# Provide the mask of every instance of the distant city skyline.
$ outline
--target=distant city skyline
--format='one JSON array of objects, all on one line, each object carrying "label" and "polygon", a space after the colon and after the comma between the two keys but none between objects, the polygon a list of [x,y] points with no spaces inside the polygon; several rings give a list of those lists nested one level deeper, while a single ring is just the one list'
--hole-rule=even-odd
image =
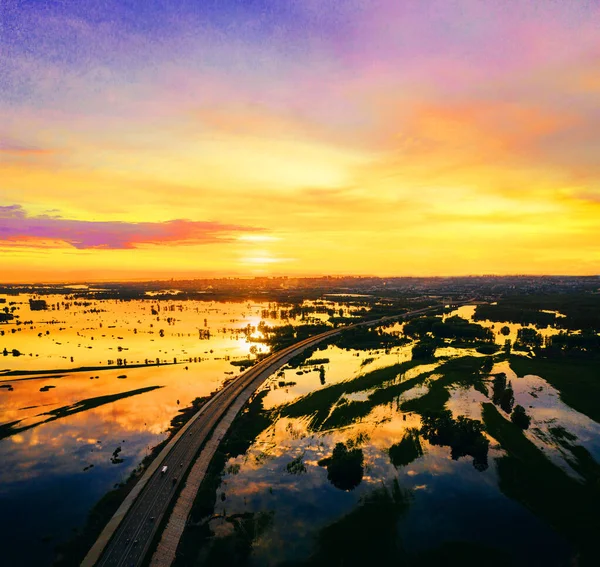
[{"label": "distant city skyline", "polygon": [[0,9],[0,282],[137,280],[228,276],[285,275],[453,276],[474,274],[593,275],[600,273],[600,2],[593,1],[373,0],[221,0],[162,2],[4,0]]}]

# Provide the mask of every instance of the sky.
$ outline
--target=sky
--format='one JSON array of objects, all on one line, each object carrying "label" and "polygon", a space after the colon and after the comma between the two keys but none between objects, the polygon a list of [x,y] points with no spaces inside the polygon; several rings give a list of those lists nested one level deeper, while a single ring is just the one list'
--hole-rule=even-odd
[{"label": "sky", "polygon": [[493,274],[600,274],[600,0],[117,0],[0,1],[0,282],[57,281],[225,276],[350,274],[390,276]]}]

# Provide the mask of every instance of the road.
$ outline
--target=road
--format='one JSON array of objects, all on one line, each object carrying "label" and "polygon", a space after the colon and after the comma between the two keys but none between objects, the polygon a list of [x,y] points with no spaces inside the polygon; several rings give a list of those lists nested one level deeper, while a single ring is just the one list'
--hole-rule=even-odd
[{"label": "road", "polygon": [[247,386],[262,375],[263,381],[291,357],[301,352],[308,347],[323,341],[348,329],[363,326],[374,326],[395,320],[407,318],[435,310],[442,306],[437,306],[412,311],[402,314],[333,329],[299,342],[268,357],[246,371],[216,394],[192,419],[193,421],[185,432],[174,444],[133,503],[104,550],[96,566],[101,567],[137,567],[142,564],[165,514],[184,476],[194,461],[200,449],[228,408]]}]

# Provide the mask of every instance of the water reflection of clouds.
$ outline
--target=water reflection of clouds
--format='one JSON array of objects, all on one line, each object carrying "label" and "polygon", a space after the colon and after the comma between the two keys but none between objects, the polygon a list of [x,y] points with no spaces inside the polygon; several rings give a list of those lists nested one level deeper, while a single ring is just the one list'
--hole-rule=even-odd
[{"label": "water reflection of clouds", "polygon": [[[307,431],[307,419],[280,419],[257,439],[246,455],[231,461],[241,465],[238,474],[224,476],[226,503],[217,503],[217,509],[229,513],[275,511],[276,519],[269,532],[254,543],[253,556],[257,563],[283,561],[305,557],[310,553],[312,537],[322,528],[349,513],[368,492],[397,478],[402,486],[413,494],[407,517],[401,524],[400,532],[416,553],[450,539],[465,539],[465,534],[490,545],[503,545],[520,553],[525,549],[531,549],[529,537],[549,539],[548,527],[520,505],[504,496],[500,490],[496,462],[505,452],[493,443],[488,452],[489,467],[483,472],[474,468],[472,456],[452,460],[450,447],[432,445],[421,438],[424,454],[406,466],[395,469],[386,450],[403,438],[408,428],[420,428],[421,420],[419,414],[399,412],[400,397],[392,402],[375,407],[366,417],[345,428],[317,433]],[[338,491],[327,479],[326,469],[317,465],[319,460],[330,455],[336,443],[358,438],[359,434],[363,434],[364,472],[361,484],[351,492]],[[472,387],[451,388],[447,406],[454,415],[464,415],[473,419],[481,419],[481,403],[490,400]],[[336,352],[335,347],[329,347],[331,376],[351,378],[366,370],[359,365],[364,357],[348,351]],[[303,391],[319,389],[302,384],[300,388],[289,387],[286,396],[280,397],[279,390],[272,390],[267,397],[267,406],[274,407],[278,401],[296,399]],[[482,529],[481,515],[492,506],[496,521],[507,529],[500,542],[497,532]],[[298,475],[287,474],[285,465],[302,454],[307,473]],[[552,534],[549,554],[565,555],[566,544]],[[423,384],[404,394],[408,398],[423,394],[428,387]],[[413,370],[415,376],[436,370],[434,364]],[[554,411],[558,397],[548,396],[548,409]],[[268,450],[270,459],[266,462],[253,456]],[[564,408],[570,414],[571,424],[578,420],[570,408]],[[314,354],[315,359],[326,356],[322,350]],[[584,419],[578,424],[584,429],[590,424]],[[298,382],[310,375],[303,374],[298,376]],[[462,348],[452,354],[466,354]],[[510,528],[519,525],[518,533]],[[301,537],[304,544],[294,543]],[[524,386],[528,382],[518,379]]]},{"label": "water reflection of clouds", "polygon": [[553,439],[549,428],[562,427],[572,434],[576,435],[577,439],[572,443],[584,446],[598,462],[600,459],[600,425],[584,414],[578,412],[563,402],[558,391],[541,377],[530,375],[519,378],[506,361],[494,365],[493,372],[504,372],[511,383],[514,391],[515,403],[523,406],[532,419],[532,423],[525,433],[529,440],[544,451],[547,456],[556,464],[573,476],[578,476],[576,472],[572,469],[565,457],[573,457]]},{"label": "water reflection of clouds", "polygon": [[[156,303],[145,301],[86,300],[89,304],[67,300],[71,307],[64,310],[64,296],[56,295],[44,296],[49,305],[61,305],[60,309],[30,312],[27,302],[30,295],[19,295],[21,320],[32,320],[33,324],[17,326],[9,324],[2,327],[7,331],[2,341],[10,352],[15,347],[27,356],[5,358],[6,365],[13,369],[42,369],[75,366],[94,366],[106,363],[108,359],[125,358],[131,363],[143,362],[147,358],[153,359],[157,356],[164,360],[174,356],[181,358],[187,353],[192,357],[226,348],[232,356],[247,356],[253,343],[248,342],[242,330],[249,324],[256,327],[261,320],[261,312],[269,304],[225,303],[194,301],[161,301]],[[210,329],[211,339],[199,340],[198,329]],[[286,322],[265,318],[268,325],[278,325]],[[264,352],[269,350],[267,346],[258,344],[258,348]],[[155,305],[160,305],[160,311],[151,312]],[[165,332],[163,337],[158,336],[161,329]],[[9,332],[14,327],[15,333]]]},{"label": "water reflection of clouds", "polygon": [[470,386],[467,388],[454,388],[450,389],[450,397],[445,406],[451,411],[455,417],[461,415],[465,416],[469,418],[481,421],[482,417],[482,403],[490,401],[484,394],[474,389],[474,387]]},{"label": "water reflection of clouds", "polygon": [[[387,352],[381,349],[370,351],[341,349],[334,345],[328,345],[325,349],[316,351],[308,360],[329,359],[328,363],[319,363],[312,367],[308,364],[301,369],[295,368],[288,368],[273,374],[264,385],[271,390],[262,403],[267,410],[285,403],[289,403],[308,393],[345,381],[374,370],[409,360],[411,356],[411,346],[394,347]],[[412,371],[396,377],[400,382],[415,376],[437,366],[437,364],[421,365]],[[325,383],[321,385],[318,369],[322,365],[325,370]],[[282,388],[277,385],[281,381],[286,382],[286,386]],[[370,358],[374,359],[366,365],[362,363]],[[309,371],[300,373],[303,369]]]},{"label": "water reflection of clouds", "polygon": [[[1,444],[3,465],[0,469],[0,482],[3,486],[15,482],[20,482],[49,475],[57,476],[79,472],[87,465],[109,464],[114,471],[118,467],[110,463],[110,456],[117,446],[122,445],[124,450],[120,456],[126,458],[124,466],[128,474],[140,461],[146,453],[148,446],[153,446],[166,436],[160,432],[155,432],[145,424],[143,415],[137,415],[105,406],[49,423],[6,439]],[[22,478],[16,471],[24,469],[31,471],[26,478]]]},{"label": "water reflection of clouds", "polygon": [[[452,461],[449,447],[433,446],[422,439],[424,455],[407,466],[396,470],[392,464],[386,451],[390,445],[401,440],[406,428],[420,425],[420,417],[409,413],[406,420],[390,406],[377,407],[367,421],[347,428],[309,436],[297,420],[287,420],[282,424],[277,423],[258,438],[247,454],[229,462],[241,465],[238,473],[225,475],[222,489],[226,494],[225,502],[218,502],[215,512],[228,514],[274,510],[276,514],[274,525],[253,547],[253,556],[258,563],[268,559],[269,563],[294,559],[309,554],[312,544],[297,545],[298,538],[308,541],[322,528],[349,513],[367,493],[398,478],[402,487],[420,493],[448,496],[448,478],[452,483],[452,494],[471,493],[474,485],[479,486],[475,492],[498,501],[501,509],[506,500],[498,489],[494,463],[483,473],[474,470],[471,457]],[[326,468],[317,466],[318,461],[329,455],[337,442],[355,439],[361,433],[369,435],[369,441],[363,446],[365,467],[362,483],[352,492],[344,492],[333,487],[327,479]],[[307,470],[305,474],[293,475],[286,472],[285,465],[301,454]],[[259,464],[252,456],[262,451],[273,438],[277,439],[269,463]],[[415,508],[419,522],[430,507],[418,499],[410,505]],[[491,449],[490,460],[502,453]],[[301,430],[308,436],[297,438]]]}]

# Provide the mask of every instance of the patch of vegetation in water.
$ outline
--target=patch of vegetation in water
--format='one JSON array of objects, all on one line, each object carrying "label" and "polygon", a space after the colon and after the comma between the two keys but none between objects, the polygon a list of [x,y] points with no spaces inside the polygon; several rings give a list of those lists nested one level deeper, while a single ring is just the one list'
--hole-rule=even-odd
[{"label": "patch of vegetation in water", "polygon": [[290,474],[303,474],[307,472],[306,466],[303,461],[304,453],[296,457],[291,462],[286,465],[286,471]]},{"label": "patch of vegetation in water", "polygon": [[438,346],[442,346],[440,342],[427,338],[421,340],[412,347],[411,352],[413,360],[426,361],[435,359],[435,352]]},{"label": "patch of vegetation in water", "polygon": [[368,403],[359,401],[350,401],[346,399],[342,399],[337,404],[323,423],[320,429],[335,429],[347,426],[367,416],[371,412],[373,405]]},{"label": "patch of vegetation in water", "polygon": [[391,446],[388,451],[390,462],[397,468],[407,465],[423,455],[424,453],[420,440],[420,431],[416,427],[407,429],[403,438],[400,442]]},{"label": "patch of vegetation in water", "polygon": [[319,466],[327,467],[327,477],[331,484],[340,490],[349,491],[357,487],[361,482],[363,477],[364,471],[363,465],[364,457],[362,449],[339,442],[335,446],[331,456],[318,461]]},{"label": "patch of vegetation in water", "polygon": [[[414,361],[409,361],[370,372],[349,380],[314,391],[281,408],[281,416],[296,418],[310,416],[308,428],[314,431],[324,429],[334,424],[349,423],[351,414],[358,416],[367,415],[373,405],[368,402],[355,402],[344,404],[333,417],[332,409],[343,395],[367,390],[393,380],[400,374],[419,364]],[[399,385],[404,389],[408,389],[418,382],[415,380],[409,380]],[[333,419],[327,424],[330,413]]]},{"label": "patch of vegetation in water", "polygon": [[441,377],[431,383],[429,390],[425,395],[402,403],[401,407],[402,411],[414,411],[422,415],[442,411],[446,403],[450,398],[448,387],[452,385],[457,385],[461,387],[467,387],[471,386],[487,396],[487,388],[485,384],[484,357],[466,356],[449,360],[436,369],[436,373],[440,373]]},{"label": "patch of vegetation in water", "polygon": [[405,334],[410,337],[423,339],[425,337],[432,336],[438,339],[456,339],[466,341],[483,341],[492,342],[494,338],[493,331],[476,323],[472,323],[458,316],[449,317],[444,321],[439,317],[428,316],[412,320],[406,323],[404,330]]},{"label": "patch of vegetation in water", "polygon": [[532,375],[540,376],[560,392],[560,397],[563,402],[577,411],[583,413],[595,421],[600,423],[600,375],[600,360],[551,359],[529,358],[514,355],[510,357],[510,366],[519,376]]},{"label": "patch of vegetation in water", "polygon": [[[309,360],[315,352],[326,349],[328,345],[326,341],[313,345],[306,348],[302,351],[291,358],[290,359],[287,364],[290,368],[296,368],[307,365],[314,364],[318,364],[322,362],[310,361]],[[329,362],[329,359],[324,358],[319,360],[323,360],[322,364],[323,363]]]},{"label": "patch of vegetation in water", "polygon": [[483,418],[488,432],[500,443],[506,454],[496,460],[499,477],[499,486],[504,494],[520,502],[537,515],[545,519],[558,532],[567,538],[577,549],[578,565],[585,567],[597,564],[597,535],[600,528],[600,486],[597,474],[597,464],[585,483],[579,482],[551,462],[545,454],[528,439],[524,435],[523,430],[503,417],[492,403],[484,403],[483,408]]},{"label": "patch of vegetation in water", "polygon": [[306,361],[299,365],[302,366],[310,366],[327,364],[331,361],[330,360],[329,358],[318,358],[314,359],[311,359]]},{"label": "patch of vegetation in water", "polygon": [[585,330],[581,332],[563,332],[546,338],[544,348],[537,348],[536,355],[546,358],[558,359],[562,358],[575,359],[595,359],[596,363],[600,363],[600,336],[594,330]]},{"label": "patch of vegetation in water", "polygon": [[[476,351],[481,354],[487,355],[491,355],[495,354],[499,351],[501,347],[499,345],[495,344],[482,344],[476,347]],[[456,344],[452,344],[452,346],[457,346]]]},{"label": "patch of vegetation in water", "polygon": [[352,350],[352,349],[363,350],[389,349],[395,346],[400,346],[410,343],[409,339],[400,333],[387,332],[383,329],[364,326],[347,329],[342,332],[331,341],[341,349]]},{"label": "patch of vegetation in water", "polygon": [[562,444],[566,441],[575,441],[577,438],[577,436],[571,433],[561,426],[549,427],[549,432],[555,440]]},{"label": "patch of vegetation in water", "polygon": [[[117,369],[121,370],[125,367],[121,365],[108,365],[106,366],[89,366],[72,368],[60,369],[34,370],[12,370],[0,372],[0,377],[11,376],[25,376],[63,374],[79,372],[85,372]],[[131,369],[157,365],[153,362],[152,364],[127,364],[125,368]],[[167,366],[181,364],[176,362],[170,363],[161,361],[160,366]]]},{"label": "patch of vegetation in water", "polygon": [[526,325],[534,324],[545,327],[554,324],[557,318],[555,314],[544,312],[534,308],[520,307],[509,305],[499,302],[497,305],[485,304],[478,305],[472,318],[477,321],[482,320],[487,320],[497,322],[509,322],[517,324]]},{"label": "patch of vegetation in water", "polygon": [[[418,365],[420,361],[411,360],[407,362],[376,370],[349,381],[336,384],[308,394],[281,409],[281,415],[288,417],[309,417],[308,428],[314,431],[320,431],[347,426],[367,416],[375,407],[394,401],[403,393],[426,380],[432,371],[397,384],[385,384],[395,378],[400,373]],[[455,385],[462,387],[472,386],[487,396],[485,361],[485,357],[461,357],[444,362],[434,371],[443,375],[430,383],[428,393],[418,398],[406,401],[400,406],[403,411],[414,411],[421,414],[442,411],[450,396],[448,386]],[[340,401],[343,395],[366,390],[376,388],[365,401]]]},{"label": "patch of vegetation in water", "polygon": [[449,410],[423,415],[421,433],[424,438],[432,445],[449,446],[451,450],[451,459],[456,460],[464,456],[473,456],[473,465],[477,470],[482,471],[488,468],[488,455],[489,441],[483,434],[485,428],[480,421],[461,416],[454,418]]},{"label": "patch of vegetation in water", "polygon": [[296,326],[290,325],[286,325],[275,327],[262,326],[260,330],[266,337],[262,339],[251,339],[255,342],[260,342],[270,346],[272,352],[276,352],[312,336],[320,334],[331,329],[331,326],[324,324],[305,324]]},{"label": "patch of vegetation in water", "polygon": [[525,408],[521,405],[517,405],[514,409],[511,416],[511,421],[516,425],[522,429],[528,429],[530,425],[531,421],[530,417],[526,412]]},{"label": "patch of vegetation in water", "polygon": [[[502,322],[507,321],[523,324],[536,324],[542,326],[553,324],[558,327],[574,330],[591,329],[600,332],[600,294],[585,292],[573,292],[569,293],[555,293],[531,295],[518,295],[498,301],[498,305],[479,305],[475,313],[474,319],[486,319]],[[546,313],[542,310],[561,312],[566,317],[558,317],[553,313]]]},{"label": "patch of vegetation in water", "polygon": [[492,399],[493,403],[499,406],[508,414],[512,412],[514,401],[514,393],[511,382],[507,380],[506,374],[500,373],[493,376],[492,387]]}]

